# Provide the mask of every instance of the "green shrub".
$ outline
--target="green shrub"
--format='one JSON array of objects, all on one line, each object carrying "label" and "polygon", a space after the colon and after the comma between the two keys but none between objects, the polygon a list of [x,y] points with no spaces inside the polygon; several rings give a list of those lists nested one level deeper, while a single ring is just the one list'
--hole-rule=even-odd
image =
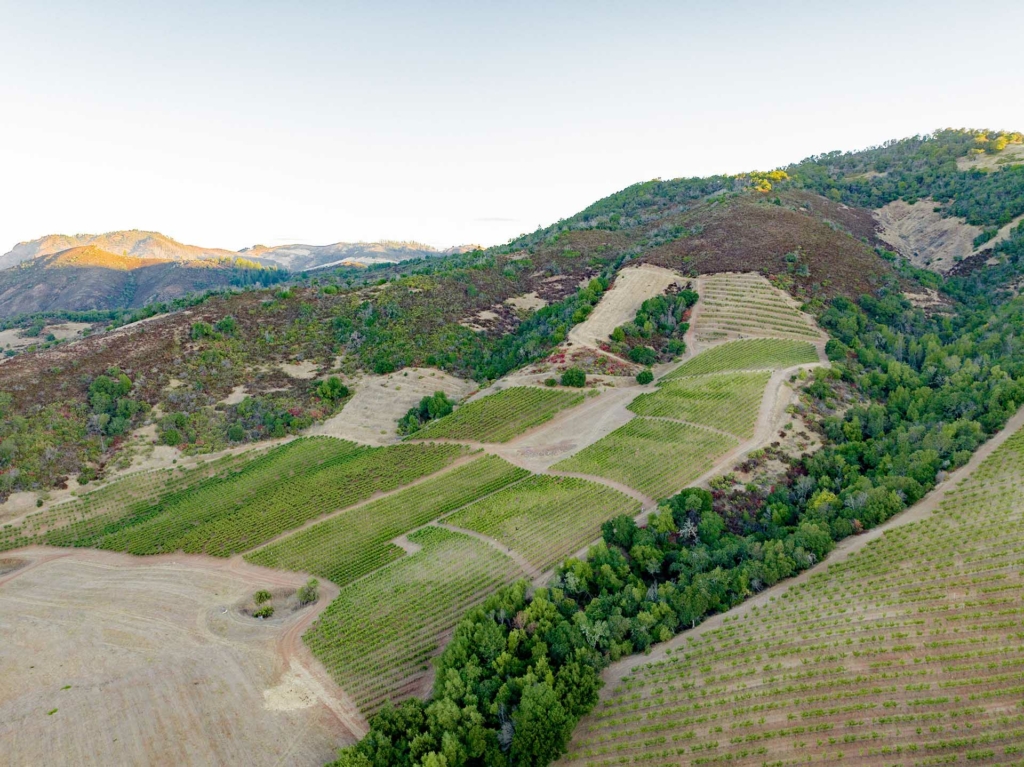
[{"label": "green shrub", "polygon": [[176,446],[182,442],[182,434],[175,428],[168,428],[162,434],[162,440],[165,445],[172,446]]},{"label": "green shrub", "polygon": [[332,376],[327,379],[320,382],[316,389],[316,394],[319,398],[328,402],[336,402],[349,396],[350,390],[341,381],[337,376]]},{"label": "green shrub", "polygon": [[575,367],[564,371],[561,376],[561,385],[566,386],[581,388],[586,385],[586,374],[581,368]]},{"label": "green shrub", "polygon": [[244,428],[239,424],[233,424],[227,431],[228,439],[234,442],[239,442],[245,439],[246,433]]},{"label": "green shrub", "polygon": [[311,578],[306,584],[298,589],[297,594],[298,601],[302,605],[312,604],[318,600],[319,592],[318,593],[319,581],[315,578]]},{"label": "green shrub", "polygon": [[654,377],[652,371],[647,368],[639,373],[636,377],[637,382],[641,385],[645,385],[649,384],[653,381]]},{"label": "green shrub", "polygon": [[255,604],[260,605],[271,600],[272,599],[272,595],[268,590],[262,589],[253,594],[253,600]]},{"label": "green shrub", "polygon": [[268,603],[259,608],[252,613],[253,617],[260,618],[269,618],[273,616],[275,609],[273,605]]},{"label": "green shrub", "polygon": [[629,359],[636,363],[644,365],[653,365],[657,360],[657,353],[651,347],[645,346],[638,346],[632,348],[629,353]]}]

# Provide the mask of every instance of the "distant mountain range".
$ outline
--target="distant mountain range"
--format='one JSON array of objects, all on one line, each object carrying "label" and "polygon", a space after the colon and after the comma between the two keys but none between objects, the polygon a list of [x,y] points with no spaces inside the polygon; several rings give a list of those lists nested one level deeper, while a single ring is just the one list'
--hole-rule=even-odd
[{"label": "distant mountain range", "polygon": [[203,259],[247,258],[268,265],[276,265],[292,272],[344,264],[365,265],[376,263],[394,263],[416,258],[433,257],[475,249],[478,245],[469,245],[440,250],[418,242],[391,241],[346,243],[342,242],[326,245],[291,244],[272,247],[257,245],[237,251],[184,244],[157,232],[137,230],[125,230],[99,234],[50,235],[17,244],[8,252],[0,257],[0,270],[15,266],[27,260],[83,246],[91,246],[126,257],[185,261]]},{"label": "distant mountain range", "polygon": [[156,301],[165,301],[203,290],[259,280],[254,268],[276,268],[297,272],[344,265],[361,266],[440,256],[475,249],[475,245],[441,250],[416,242],[341,243],[319,246],[299,244],[270,247],[258,245],[238,251],[184,244],[157,232],[130,230],[101,234],[51,235],[20,243],[0,257],[0,317],[44,311],[134,308]]}]

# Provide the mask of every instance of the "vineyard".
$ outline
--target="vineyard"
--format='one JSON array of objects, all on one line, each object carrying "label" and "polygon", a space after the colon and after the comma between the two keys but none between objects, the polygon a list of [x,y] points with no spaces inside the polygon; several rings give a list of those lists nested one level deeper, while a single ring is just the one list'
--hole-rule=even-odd
[{"label": "vineyard", "polygon": [[505,442],[527,430],[548,421],[561,410],[578,405],[585,399],[582,393],[535,387],[512,387],[461,406],[450,415],[426,426],[415,435],[417,439],[433,438],[495,443]]},{"label": "vineyard", "polygon": [[427,527],[409,535],[409,539],[423,549],[347,586],[303,637],[305,643],[366,715],[375,712],[387,699],[396,700],[425,692],[422,687],[429,674],[430,660],[459,619],[494,590],[523,576],[517,565],[493,547],[468,536],[436,527]]},{"label": "vineyard", "polygon": [[811,343],[804,341],[764,338],[735,341],[711,348],[692,358],[668,374],[665,379],[670,379],[734,370],[784,369],[793,366],[818,362],[817,351]]},{"label": "vineyard", "polygon": [[574,478],[534,475],[528,479],[467,507],[446,519],[451,524],[493,537],[522,555],[540,570],[550,567],[599,537],[601,524],[617,514],[639,514],[641,504],[616,490],[590,481]]},{"label": "vineyard", "polygon": [[657,391],[641,395],[628,406],[631,411],[642,416],[673,419],[715,428],[745,439],[752,438],[764,391],[771,373],[764,372],[726,374],[670,381],[659,385]]},{"label": "vineyard", "polygon": [[897,528],[811,579],[699,636],[680,637],[663,659],[632,670],[579,726],[566,763],[583,767],[611,765],[802,764],[1020,764],[1024,754],[1024,647],[1022,643],[1024,576],[1024,506],[1017,491],[1024,480],[1024,434],[1021,430],[1004,443],[924,521]]},{"label": "vineyard", "polygon": [[230,455],[189,468],[161,469],[133,473],[82,495],[27,516],[21,523],[4,525],[0,531],[0,551],[38,543],[57,545],[73,545],[79,541],[95,537],[102,530],[117,524],[136,507],[152,504],[164,495],[181,491],[211,477],[224,476],[236,470],[264,451],[256,450],[242,454]]},{"label": "vineyard", "polygon": [[717,458],[739,444],[734,438],[696,426],[670,421],[645,418],[636,418],[571,457],[556,464],[552,468],[557,471],[595,475],[621,482],[654,498],[667,498],[710,469]]},{"label": "vineyard", "polygon": [[701,288],[701,310],[698,326],[698,340],[714,340],[736,335],[770,336],[818,340],[822,338],[821,333],[816,329],[810,316],[795,307],[791,299],[760,276],[752,274],[719,274],[705,277]]},{"label": "vineyard", "polygon": [[343,586],[389,562],[404,555],[404,550],[390,542],[394,538],[509,485],[528,475],[528,471],[516,467],[495,456],[485,456],[389,496],[351,509],[247,555],[245,559],[255,564],[316,574]]},{"label": "vineyard", "polygon": [[60,540],[48,536],[46,541],[62,545],[91,546],[137,554],[151,554],[176,551],[227,556],[249,549],[304,522],[364,500],[376,492],[389,491],[443,468],[466,451],[458,445],[405,444],[386,448],[370,448],[331,438],[308,438],[286,443],[248,462],[237,472],[211,478],[159,498],[158,502],[137,504],[127,515],[104,527],[72,525],[59,531]]}]

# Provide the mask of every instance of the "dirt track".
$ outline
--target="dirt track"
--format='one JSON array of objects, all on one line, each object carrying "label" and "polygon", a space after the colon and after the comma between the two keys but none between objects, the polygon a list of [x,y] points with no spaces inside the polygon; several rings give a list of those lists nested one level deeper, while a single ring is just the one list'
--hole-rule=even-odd
[{"label": "dirt track", "polygon": [[305,577],[251,566],[241,561],[181,555],[139,558],[108,552],[33,547],[10,554],[28,564],[0,577],[0,753],[9,764],[89,765],[132,764],[323,764],[340,744],[352,741],[365,731],[365,721],[310,656],[300,639],[305,628],[338,592],[331,584],[322,584],[319,603],[293,614],[261,622],[241,614],[236,607],[258,588],[294,590]]}]

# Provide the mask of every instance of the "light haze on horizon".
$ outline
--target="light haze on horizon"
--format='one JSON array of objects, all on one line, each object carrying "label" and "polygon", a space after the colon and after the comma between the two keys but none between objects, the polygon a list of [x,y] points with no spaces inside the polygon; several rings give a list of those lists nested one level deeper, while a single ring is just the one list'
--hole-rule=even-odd
[{"label": "light haze on horizon", "polygon": [[947,126],[1024,130],[1024,103],[1017,97],[1019,32],[1024,26],[1024,3],[995,0],[982,8],[965,2],[860,2],[578,3],[378,3],[182,2],[171,4],[0,1],[4,45],[0,49],[0,174],[0,251],[45,234],[150,229],[198,246],[238,249],[250,245],[414,238],[438,247],[472,242],[490,246],[572,214],[599,198],[641,180],[775,168],[820,152],[855,149]]}]

